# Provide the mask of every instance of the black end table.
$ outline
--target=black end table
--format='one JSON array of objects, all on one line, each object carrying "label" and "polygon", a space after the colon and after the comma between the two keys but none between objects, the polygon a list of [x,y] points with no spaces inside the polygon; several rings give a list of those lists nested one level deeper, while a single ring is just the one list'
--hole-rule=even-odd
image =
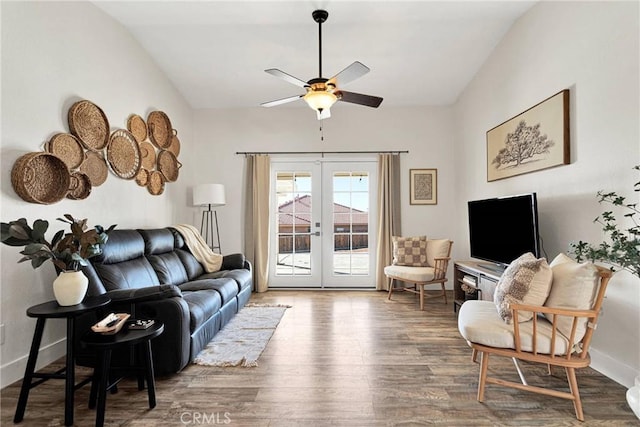
[{"label": "black end table", "polygon": [[[122,378],[116,379],[109,383],[110,373],[115,370],[122,370],[126,372],[137,372],[139,390],[143,389],[145,379],[147,384],[149,404],[150,410],[156,406],[155,385],[151,344],[151,340],[161,334],[164,330],[163,323],[156,321],[152,326],[142,330],[127,329],[127,324],[119,333],[112,335],[104,335],[90,331],[83,335],[81,340],[83,345],[96,350],[98,354],[98,362],[94,370],[89,403],[90,408],[95,407],[97,398],[96,426],[103,426],[105,417],[106,397],[108,390],[114,388]],[[132,360],[132,366],[116,367],[111,367],[111,359],[112,351],[121,347],[129,347],[137,349],[137,361]]]},{"label": "black end table", "polygon": [[[55,301],[51,301],[28,308],[26,312],[28,317],[36,318],[37,321],[16,411],[14,417],[14,423],[20,423],[23,418],[30,390],[48,379],[65,379],[65,426],[73,425],[74,392],[76,388],[88,383],[84,381],[76,387],[75,380],[75,362],[74,349],[75,319],[80,315],[103,307],[110,303],[110,298],[105,295],[92,297],[87,297],[79,304],[71,306],[61,306]],[[67,319],[66,348],[66,362],[65,367],[53,373],[35,373],[35,368],[46,319]],[[34,377],[39,380],[33,382]]]}]

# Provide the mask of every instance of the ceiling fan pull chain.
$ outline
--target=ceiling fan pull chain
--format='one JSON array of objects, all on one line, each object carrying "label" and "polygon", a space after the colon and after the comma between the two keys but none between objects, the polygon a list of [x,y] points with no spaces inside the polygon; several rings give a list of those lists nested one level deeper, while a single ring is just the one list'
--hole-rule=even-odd
[{"label": "ceiling fan pull chain", "polygon": [[321,120],[320,123],[320,128],[319,128],[321,136],[320,139],[322,141],[324,141],[323,126],[323,120]]}]

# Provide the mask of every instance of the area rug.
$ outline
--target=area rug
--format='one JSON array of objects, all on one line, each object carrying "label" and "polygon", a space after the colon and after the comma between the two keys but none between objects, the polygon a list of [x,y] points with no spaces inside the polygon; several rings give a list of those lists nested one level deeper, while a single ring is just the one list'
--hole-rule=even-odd
[{"label": "area rug", "polygon": [[247,304],[206,346],[194,359],[194,363],[200,365],[230,367],[238,366],[245,367],[253,367],[258,366],[258,359],[264,350],[286,310],[289,306],[279,305]]}]

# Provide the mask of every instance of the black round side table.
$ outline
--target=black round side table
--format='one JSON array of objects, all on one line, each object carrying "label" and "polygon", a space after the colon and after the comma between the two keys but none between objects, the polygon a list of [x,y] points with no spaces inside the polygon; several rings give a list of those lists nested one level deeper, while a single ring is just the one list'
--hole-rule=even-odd
[{"label": "black round side table", "polygon": [[[86,381],[76,386],[75,381],[75,362],[74,349],[75,319],[82,314],[101,308],[110,303],[110,298],[105,295],[92,297],[87,297],[79,304],[71,306],[61,306],[54,300],[30,307],[26,312],[28,317],[36,318],[37,322],[25,371],[18,403],[14,417],[14,423],[19,423],[23,419],[30,389],[49,379],[65,379],[65,426],[73,425],[74,392],[77,387],[84,385]],[[66,362],[65,367],[54,373],[35,373],[35,368],[46,319],[67,319],[66,346]],[[35,377],[38,381],[32,382]]]},{"label": "black round side table", "polygon": [[[122,378],[114,379],[109,383],[112,371],[119,370],[126,372],[137,372],[139,389],[143,389],[145,379],[147,384],[149,404],[150,410],[156,406],[155,385],[151,344],[151,340],[161,334],[164,330],[164,324],[156,321],[152,326],[142,330],[128,329],[126,325],[121,331],[113,335],[104,335],[90,331],[83,335],[81,341],[84,346],[97,350],[98,362],[94,370],[89,402],[89,407],[94,408],[96,404],[96,394],[97,398],[96,426],[103,426],[105,417],[106,397],[108,390],[113,389]],[[121,347],[131,347],[138,350],[131,366],[117,367],[111,367],[111,359],[112,351]]]}]

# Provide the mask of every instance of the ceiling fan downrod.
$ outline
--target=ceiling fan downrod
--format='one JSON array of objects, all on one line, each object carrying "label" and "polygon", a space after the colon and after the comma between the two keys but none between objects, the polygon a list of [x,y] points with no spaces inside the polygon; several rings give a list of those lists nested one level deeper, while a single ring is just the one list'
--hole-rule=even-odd
[{"label": "ceiling fan downrod", "polygon": [[316,10],[312,12],[312,16],[315,22],[317,22],[319,26],[319,72],[318,74],[319,78],[322,78],[322,24],[327,20],[328,16],[328,12],[324,10]]}]

